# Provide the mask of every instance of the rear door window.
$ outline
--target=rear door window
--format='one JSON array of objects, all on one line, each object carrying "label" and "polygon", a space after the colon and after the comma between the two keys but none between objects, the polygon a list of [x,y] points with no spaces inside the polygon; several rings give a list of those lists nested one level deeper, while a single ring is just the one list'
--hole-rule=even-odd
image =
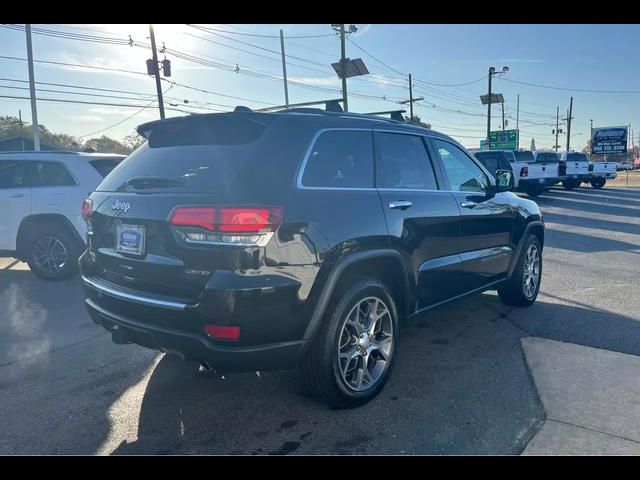
[{"label": "rear door window", "polygon": [[65,166],[58,162],[50,161],[42,161],[38,162],[31,162],[31,183],[33,187],[73,186],[77,184],[74,179]]},{"label": "rear door window", "polygon": [[0,189],[20,188],[27,187],[26,168],[26,162],[9,160],[10,161],[0,161]]},{"label": "rear door window", "polygon": [[301,182],[304,187],[345,188],[372,188],[374,184],[374,172],[372,138],[372,133],[368,130],[329,130],[319,134],[308,155]]},{"label": "rear door window", "polygon": [[393,189],[416,189],[437,190],[437,185],[434,171],[423,140],[420,136],[394,133],[378,132],[376,136],[376,147],[382,166],[382,187]]}]

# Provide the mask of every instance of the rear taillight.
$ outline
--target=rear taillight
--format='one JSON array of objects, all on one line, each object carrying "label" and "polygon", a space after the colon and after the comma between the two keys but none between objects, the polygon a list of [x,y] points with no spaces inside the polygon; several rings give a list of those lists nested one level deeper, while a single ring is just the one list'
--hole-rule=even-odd
[{"label": "rear taillight", "polygon": [[520,177],[524,177],[528,176],[528,167],[524,166],[525,167],[521,167],[520,176]]},{"label": "rear taillight", "polygon": [[212,231],[214,230],[216,213],[216,209],[213,207],[177,207],[172,213],[170,219],[171,224],[176,225],[198,227]]},{"label": "rear taillight", "polygon": [[282,221],[283,212],[281,207],[252,207],[187,206],[175,208],[170,217],[169,221],[175,227],[179,236],[188,243],[221,245],[220,244],[260,246],[265,245]]},{"label": "rear taillight", "polygon": [[90,220],[92,215],[92,209],[93,203],[92,199],[88,198],[84,200],[81,211],[82,215],[82,217],[85,221],[86,222]]}]

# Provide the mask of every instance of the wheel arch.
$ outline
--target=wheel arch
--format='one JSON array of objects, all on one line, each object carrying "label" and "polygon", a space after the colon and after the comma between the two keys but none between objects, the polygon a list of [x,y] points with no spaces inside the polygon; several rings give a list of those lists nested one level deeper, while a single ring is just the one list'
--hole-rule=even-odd
[{"label": "wheel arch", "polygon": [[36,229],[45,222],[57,223],[67,230],[72,235],[79,245],[85,245],[83,240],[69,219],[63,215],[59,214],[35,214],[27,216],[23,219],[18,229],[16,240],[16,257],[21,260],[25,261],[27,254],[27,241]]},{"label": "wheel arch", "polygon": [[376,278],[383,282],[393,293],[397,303],[397,307],[401,318],[408,312],[410,304],[410,286],[408,273],[401,254],[397,251],[392,249],[376,249],[348,254],[342,258],[331,268],[325,281],[304,334],[304,339],[309,340],[313,338],[319,329],[325,313],[333,298],[334,294],[354,278],[363,277],[369,277]]},{"label": "wheel arch", "polygon": [[534,235],[538,238],[542,250],[544,247],[544,223],[540,220],[531,220],[526,224],[518,241],[515,254],[512,259],[508,274],[510,278],[514,271],[518,259],[524,247],[525,240],[530,233]]}]

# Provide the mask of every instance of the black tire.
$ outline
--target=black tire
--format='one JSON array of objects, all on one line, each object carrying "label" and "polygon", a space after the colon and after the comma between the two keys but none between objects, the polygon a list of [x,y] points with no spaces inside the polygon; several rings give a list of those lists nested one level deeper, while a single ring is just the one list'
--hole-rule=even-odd
[{"label": "black tire", "polygon": [[[72,278],[78,271],[78,259],[82,252],[83,247],[79,243],[66,226],[56,222],[46,222],[36,227],[27,240],[27,248],[26,252],[27,262],[32,272],[41,279],[54,281]],[[58,242],[64,250],[66,257],[65,262],[57,262],[53,260],[48,265],[40,259],[42,258],[43,245]],[[53,251],[60,253],[62,249],[58,248]]]},{"label": "black tire", "polygon": [[[397,309],[393,296],[387,287],[380,281],[373,279],[359,279],[339,293],[327,309],[322,325],[300,367],[306,384],[313,395],[335,408],[354,408],[371,400],[382,390],[392,371],[399,326]],[[346,329],[346,319],[360,303],[374,297],[379,299],[388,310],[389,315],[384,317],[392,331],[389,343],[389,353],[378,378],[363,390],[358,391],[345,380],[339,358],[340,342]],[[354,351],[360,347],[357,337],[346,336],[350,340],[355,338],[355,343],[347,342],[344,346],[354,345]],[[361,354],[356,354],[355,365],[361,365],[364,360]],[[347,360],[344,369],[351,365],[352,360]],[[372,350],[367,363],[375,356]],[[374,368],[381,360],[376,356]]]},{"label": "black tire", "polygon": [[602,188],[606,183],[606,179],[602,178],[595,178],[597,179],[592,179],[590,183],[593,188],[598,189]]},{"label": "black tire", "polygon": [[525,191],[527,195],[534,198],[538,196],[542,193],[543,189],[542,187],[536,186],[529,186],[531,187],[526,187]]},{"label": "black tire", "polygon": [[563,187],[568,190],[571,190],[579,186],[579,183],[575,183],[577,182],[573,180],[564,180],[562,183]]},{"label": "black tire", "polygon": [[[542,278],[542,249],[538,238],[534,235],[530,234],[525,238],[523,248],[516,262],[513,274],[507,281],[498,288],[498,294],[502,302],[507,305],[520,306],[528,306],[534,303],[538,295]],[[529,251],[532,246],[537,249],[539,261],[537,270],[538,274],[535,289],[531,292],[527,293],[524,285],[525,269],[525,260]]]}]

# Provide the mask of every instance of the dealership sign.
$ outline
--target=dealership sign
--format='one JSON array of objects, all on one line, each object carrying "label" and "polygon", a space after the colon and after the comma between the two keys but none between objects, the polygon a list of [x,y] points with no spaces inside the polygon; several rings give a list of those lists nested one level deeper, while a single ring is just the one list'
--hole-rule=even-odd
[{"label": "dealership sign", "polygon": [[594,154],[625,154],[627,151],[627,143],[628,131],[626,126],[620,127],[612,127],[594,128],[592,135],[592,147],[591,152]]},{"label": "dealership sign", "polygon": [[[490,150],[518,150],[518,130],[513,130],[506,130],[492,131],[490,134]],[[480,140],[480,149],[487,150],[487,140]]]}]

